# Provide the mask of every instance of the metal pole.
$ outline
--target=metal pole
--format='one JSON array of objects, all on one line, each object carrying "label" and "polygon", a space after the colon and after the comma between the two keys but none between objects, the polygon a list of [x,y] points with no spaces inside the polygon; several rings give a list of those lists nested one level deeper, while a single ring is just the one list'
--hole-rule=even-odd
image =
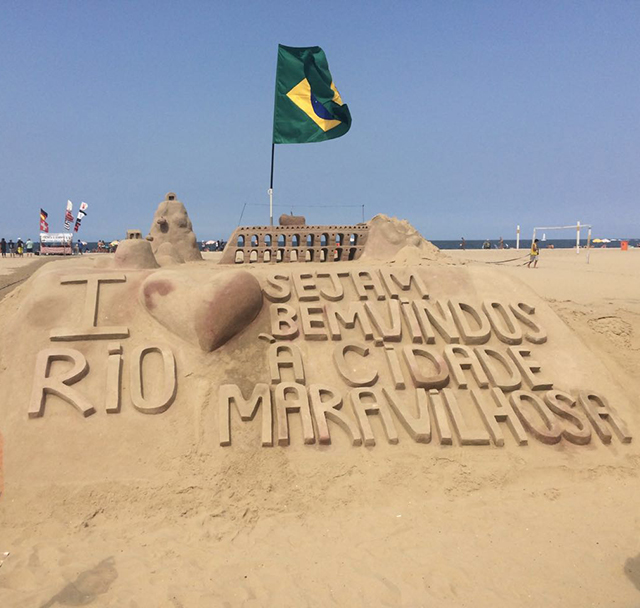
[{"label": "metal pole", "polygon": [[273,185],[274,163],[275,147],[275,143],[272,143],[271,165],[270,178],[270,186],[268,190],[270,202],[270,226],[273,226]]},{"label": "metal pole", "polygon": [[579,253],[580,247],[580,223],[578,220],[576,227],[577,231],[576,240],[576,253]]},{"label": "metal pole", "polygon": [[520,248],[520,225],[517,225],[516,238],[516,249],[519,250]]},{"label": "metal pole", "polygon": [[587,263],[589,264],[590,255],[590,251],[591,245],[590,247],[591,239],[591,227],[589,227],[588,231],[587,242],[587,246],[586,244],[587,250]]}]

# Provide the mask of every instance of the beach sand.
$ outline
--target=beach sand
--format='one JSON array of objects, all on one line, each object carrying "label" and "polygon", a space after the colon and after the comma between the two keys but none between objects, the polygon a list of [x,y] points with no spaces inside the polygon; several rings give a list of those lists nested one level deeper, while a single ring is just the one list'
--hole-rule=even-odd
[{"label": "beach sand", "polygon": [[[84,420],[72,413],[23,423],[35,433],[44,446],[41,454],[13,444],[14,455],[5,452],[5,493],[0,499],[0,600],[1,608],[75,606],[134,608],[192,608],[280,606],[532,607],[640,606],[640,375],[640,251],[593,250],[589,265],[572,251],[542,251],[538,269],[495,263],[527,253],[510,251],[450,251],[450,265],[432,272],[469,273],[479,294],[484,281],[503,280],[517,292],[534,291],[569,328],[554,328],[581,362],[593,360],[607,370],[617,394],[626,396],[633,409],[624,411],[634,442],[577,446],[570,444],[492,447],[420,445],[401,439],[399,446],[380,441],[374,448],[352,448],[345,441],[329,446],[306,446],[298,439],[286,448],[256,448],[254,434],[233,424],[240,441],[231,448],[203,445],[209,412],[202,404],[202,418],[184,421],[170,408],[171,434],[152,416],[148,436],[135,435],[122,427],[99,427],[98,415]],[[19,424],[8,408],[19,408],[25,420],[32,364],[24,368],[27,390],[6,394],[0,432]],[[0,323],[20,308],[22,285],[0,306]],[[8,374],[14,364],[3,340],[2,370]],[[121,420],[108,419],[109,424],[135,423],[134,413],[123,411]],[[193,408],[207,391],[199,388],[193,395]],[[212,264],[218,254],[206,254],[205,264]],[[53,428],[67,439],[57,443]],[[105,437],[116,438],[106,451]],[[180,443],[190,432],[195,440]]]}]

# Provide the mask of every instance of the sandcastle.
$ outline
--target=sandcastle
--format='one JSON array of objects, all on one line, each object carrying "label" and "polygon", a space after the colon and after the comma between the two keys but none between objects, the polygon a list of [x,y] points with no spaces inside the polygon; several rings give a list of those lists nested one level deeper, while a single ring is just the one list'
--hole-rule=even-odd
[{"label": "sandcastle", "polygon": [[[292,562],[269,575],[292,584],[303,579],[310,556],[328,549],[326,534],[355,561],[364,559],[359,544],[369,528],[394,539],[393,522],[412,522],[409,535],[426,534],[434,520],[442,531],[458,497],[482,489],[489,502],[509,501],[500,485],[516,470],[532,476],[547,468],[576,471],[576,476],[638,456],[632,438],[638,422],[626,392],[539,296],[493,267],[457,264],[421,236],[409,223],[382,215],[355,226],[239,227],[219,262],[202,261],[185,207],[170,192],[155,213],[148,239],[123,240],[113,260],[89,259],[49,263],[1,303],[1,337],[14,348],[0,354],[0,382],[9,398],[0,403],[0,429],[4,437],[4,521],[13,529],[60,520],[84,530],[130,520],[153,535],[152,526],[193,522],[188,543],[207,545],[207,555],[233,555],[238,564],[254,564],[243,576],[255,576],[280,542],[294,548]],[[424,570],[392,542],[385,540],[383,554],[416,581]],[[91,539],[97,562],[118,553],[111,537]],[[420,605],[423,585],[403,587],[407,604]],[[358,584],[346,599],[362,596],[376,603],[368,584]],[[129,586],[115,582],[113,596],[124,606]],[[312,512],[319,518],[311,526],[294,522]],[[247,525],[260,540],[245,541]],[[22,591],[11,589],[10,599],[20,600]],[[412,509],[420,508],[420,518],[411,520]],[[156,586],[169,594],[165,581]]]}]

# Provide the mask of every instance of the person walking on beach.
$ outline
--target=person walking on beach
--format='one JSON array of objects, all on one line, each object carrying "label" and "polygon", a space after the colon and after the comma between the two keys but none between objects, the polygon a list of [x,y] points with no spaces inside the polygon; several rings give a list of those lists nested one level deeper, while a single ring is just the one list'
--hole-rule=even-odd
[{"label": "person walking on beach", "polygon": [[466,241],[464,237],[461,237],[461,241],[460,246],[462,250],[466,250]]},{"label": "person walking on beach", "polygon": [[24,246],[23,241],[19,238],[16,244],[17,253],[18,257],[23,257],[23,252]]},{"label": "person walking on beach", "polygon": [[539,254],[539,248],[538,244],[539,240],[535,239],[531,247],[530,255],[530,259],[527,265],[528,268],[531,267],[531,263],[533,262],[533,267],[536,268],[537,266]]},{"label": "person walking on beach", "polygon": [[499,240],[498,248],[500,249],[504,249],[504,242],[503,237],[500,237]]},{"label": "person walking on beach", "polygon": [[28,238],[25,244],[26,253],[27,257],[29,257],[33,256],[33,241],[29,238]]},{"label": "person walking on beach", "polygon": [[12,240],[10,239],[8,243],[8,245],[9,253],[10,257],[15,257],[15,246]]},{"label": "person walking on beach", "polygon": [[6,257],[7,249],[7,243],[4,237],[3,237],[0,242],[0,247],[1,255],[2,257]]}]

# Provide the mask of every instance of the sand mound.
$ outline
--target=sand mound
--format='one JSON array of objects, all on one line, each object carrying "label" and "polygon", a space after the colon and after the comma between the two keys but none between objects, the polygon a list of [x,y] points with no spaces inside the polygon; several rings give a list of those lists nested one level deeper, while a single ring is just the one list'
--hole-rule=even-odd
[{"label": "sand mound", "polygon": [[378,214],[368,222],[370,229],[362,259],[375,259],[389,261],[393,260],[405,263],[417,263],[421,260],[433,261],[439,259],[442,255],[437,247],[428,241],[406,220],[402,220],[382,214]]},{"label": "sand mound", "polygon": [[194,232],[184,204],[176,198],[175,192],[168,192],[164,201],[160,203],[155,213],[147,239],[151,241],[154,254],[157,254],[162,244],[170,242],[182,258],[186,261],[195,261],[202,260],[202,256],[197,245],[196,237]]},{"label": "sand mound", "polygon": [[113,261],[114,267],[121,268],[152,269],[158,268],[159,266],[149,241],[140,239],[128,239],[120,242],[115,253]]},{"label": "sand mound", "polygon": [[156,258],[160,266],[168,266],[185,263],[185,260],[173,244],[169,242],[164,242],[158,247],[156,254]]}]

